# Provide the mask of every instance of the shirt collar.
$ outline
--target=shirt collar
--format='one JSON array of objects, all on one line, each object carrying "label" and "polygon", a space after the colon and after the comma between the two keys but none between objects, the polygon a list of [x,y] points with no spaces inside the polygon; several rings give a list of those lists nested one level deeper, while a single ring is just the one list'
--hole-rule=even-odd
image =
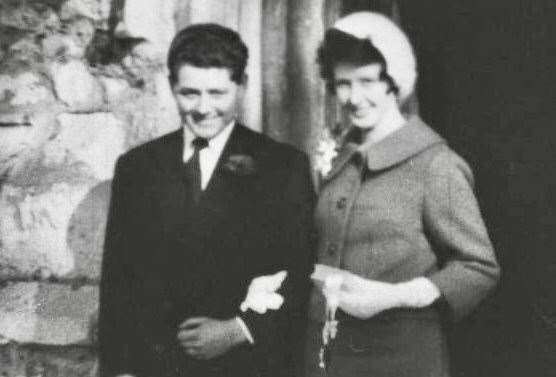
[{"label": "shirt collar", "polygon": [[[224,129],[211,139],[208,139],[207,149],[210,150],[219,155],[222,151],[233,130],[235,127],[235,121],[231,121]],[[183,152],[183,161],[185,162],[194,154],[194,150],[191,144],[196,136],[186,125],[183,128],[184,147]]]},{"label": "shirt collar", "polygon": [[385,138],[375,143],[371,143],[363,144],[359,146],[351,142],[346,143],[334,163],[329,178],[341,171],[344,165],[358,152],[363,156],[370,171],[377,171],[389,168],[402,162],[430,147],[436,144],[445,143],[445,140],[415,115],[410,117],[404,125]]}]

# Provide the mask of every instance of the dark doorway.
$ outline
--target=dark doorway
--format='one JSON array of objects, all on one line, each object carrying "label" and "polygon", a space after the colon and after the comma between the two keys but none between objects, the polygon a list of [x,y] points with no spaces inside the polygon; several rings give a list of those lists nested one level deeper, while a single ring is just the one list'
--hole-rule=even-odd
[{"label": "dark doorway", "polygon": [[509,1],[435,0],[414,1],[404,0],[398,2],[402,21],[416,48],[420,69],[418,96],[422,117],[447,138],[453,147],[469,161],[475,172],[477,193],[503,268],[503,277],[497,294],[473,315],[455,328],[453,338],[453,351],[457,376],[483,377],[512,376],[556,376],[556,124],[556,35],[555,31],[556,3],[550,0]]}]

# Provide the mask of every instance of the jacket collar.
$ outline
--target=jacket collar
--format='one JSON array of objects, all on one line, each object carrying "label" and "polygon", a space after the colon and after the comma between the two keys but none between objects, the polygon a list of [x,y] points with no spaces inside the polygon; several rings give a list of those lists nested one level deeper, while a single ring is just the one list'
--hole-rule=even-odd
[{"label": "jacket collar", "polygon": [[429,148],[435,144],[445,143],[445,140],[427,125],[417,116],[411,116],[405,125],[377,143],[358,145],[352,142],[348,141],[343,145],[342,149],[333,164],[332,170],[328,176],[329,179],[339,173],[350,159],[358,152],[364,157],[367,166],[370,171],[378,171],[386,169],[396,165]]}]

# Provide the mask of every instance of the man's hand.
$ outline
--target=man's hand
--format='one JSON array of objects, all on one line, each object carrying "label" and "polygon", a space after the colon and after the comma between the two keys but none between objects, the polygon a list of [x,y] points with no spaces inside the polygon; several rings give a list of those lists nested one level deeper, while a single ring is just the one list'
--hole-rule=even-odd
[{"label": "man's hand", "polygon": [[181,324],[178,332],[177,337],[185,351],[189,355],[193,358],[207,360],[217,357],[226,353],[235,346],[247,341],[243,332],[240,326],[234,318],[227,320],[220,320],[204,317],[196,317],[188,319]]}]

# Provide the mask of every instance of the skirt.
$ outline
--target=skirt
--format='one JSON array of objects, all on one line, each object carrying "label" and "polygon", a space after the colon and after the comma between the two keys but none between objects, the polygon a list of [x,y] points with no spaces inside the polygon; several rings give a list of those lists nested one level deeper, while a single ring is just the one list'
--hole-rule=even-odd
[{"label": "skirt", "polygon": [[330,345],[326,371],[319,367],[319,352],[322,342],[322,323],[310,320],[306,342],[304,358],[304,377],[449,377],[448,347],[444,329],[437,310],[430,308],[422,310],[395,310],[383,313],[368,320],[358,320],[346,315],[340,316],[337,336]]}]

